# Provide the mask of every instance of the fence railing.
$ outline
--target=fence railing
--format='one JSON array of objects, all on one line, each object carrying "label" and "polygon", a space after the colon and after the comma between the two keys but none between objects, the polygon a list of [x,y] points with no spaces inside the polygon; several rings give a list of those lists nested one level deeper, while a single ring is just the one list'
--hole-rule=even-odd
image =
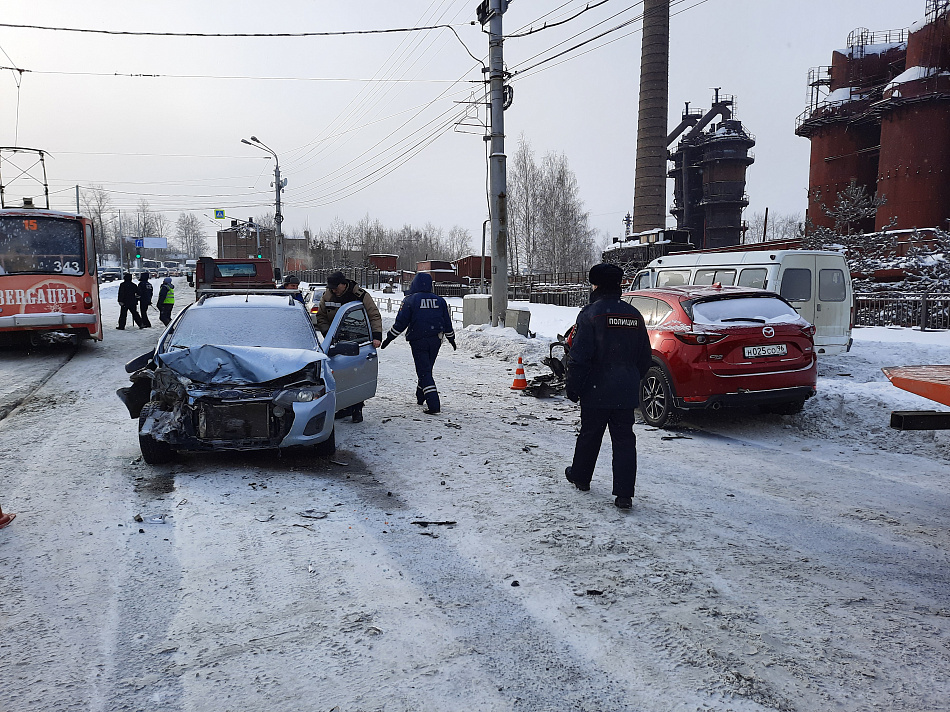
[{"label": "fence railing", "polygon": [[950,294],[898,293],[864,293],[855,295],[855,326],[889,326],[920,327],[937,330],[950,329]]}]

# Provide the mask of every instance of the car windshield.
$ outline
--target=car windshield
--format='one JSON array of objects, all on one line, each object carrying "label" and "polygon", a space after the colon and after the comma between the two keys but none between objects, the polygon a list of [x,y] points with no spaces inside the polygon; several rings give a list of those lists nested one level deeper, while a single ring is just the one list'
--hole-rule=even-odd
[{"label": "car windshield", "polygon": [[302,310],[283,308],[267,308],[235,306],[231,307],[193,308],[183,314],[170,338],[167,348],[188,348],[206,345],[223,345],[316,350],[317,343],[310,321]]},{"label": "car windshield", "polygon": [[800,318],[795,309],[779,298],[766,296],[747,296],[749,297],[726,298],[694,302],[691,308],[694,323],[717,325],[751,323],[783,323],[796,321]]}]

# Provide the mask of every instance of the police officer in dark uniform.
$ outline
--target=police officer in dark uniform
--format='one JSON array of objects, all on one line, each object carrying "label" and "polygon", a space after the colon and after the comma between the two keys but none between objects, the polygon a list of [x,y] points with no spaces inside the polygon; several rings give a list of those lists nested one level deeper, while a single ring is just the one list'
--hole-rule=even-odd
[{"label": "police officer in dark uniform", "polygon": [[589,304],[579,313],[569,356],[566,386],[567,398],[581,404],[581,428],[577,440],[572,465],[565,469],[566,478],[581,491],[588,491],[605,430],[609,428],[612,445],[613,492],[617,508],[628,509],[632,507],[637,468],[636,439],[633,430],[635,410],[639,403],[639,386],[642,376],[652,366],[651,347],[643,317],[636,308],[621,299],[622,269],[614,264],[597,264],[589,271],[589,280],[593,288]]},{"label": "police officer in dark uniform", "polygon": [[408,328],[406,339],[410,344],[417,375],[416,397],[418,405],[427,404],[423,411],[428,414],[440,413],[440,399],[432,372],[441,344],[441,335],[445,337],[455,351],[456,347],[454,330],[446,301],[432,291],[433,280],[429,273],[417,273],[401,305],[393,326],[381,344],[381,348],[386,348],[391,341]]}]

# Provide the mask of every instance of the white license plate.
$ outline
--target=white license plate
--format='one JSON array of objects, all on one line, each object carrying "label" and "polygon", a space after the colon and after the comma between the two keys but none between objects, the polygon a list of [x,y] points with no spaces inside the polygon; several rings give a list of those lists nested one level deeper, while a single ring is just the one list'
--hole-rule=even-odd
[{"label": "white license plate", "polygon": [[751,358],[773,356],[781,356],[787,354],[787,344],[777,344],[756,346],[744,347],[744,354],[746,358]]}]

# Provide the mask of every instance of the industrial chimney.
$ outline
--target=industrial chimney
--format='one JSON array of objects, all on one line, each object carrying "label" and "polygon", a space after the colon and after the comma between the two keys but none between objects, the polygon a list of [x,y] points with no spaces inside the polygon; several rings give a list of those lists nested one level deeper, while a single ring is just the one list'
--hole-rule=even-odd
[{"label": "industrial chimney", "polygon": [[669,78],[669,40],[670,0],[645,0],[644,5],[635,181],[634,200],[633,232],[637,233],[665,227],[666,214],[667,146]]}]

